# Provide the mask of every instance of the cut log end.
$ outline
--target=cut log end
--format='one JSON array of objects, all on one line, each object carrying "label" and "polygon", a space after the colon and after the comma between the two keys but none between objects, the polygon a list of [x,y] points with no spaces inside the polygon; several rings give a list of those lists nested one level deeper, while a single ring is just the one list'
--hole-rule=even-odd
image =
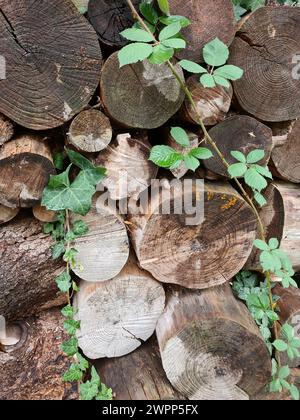
[{"label": "cut log end", "polygon": [[5,223],[11,220],[16,217],[19,212],[19,209],[17,208],[10,208],[0,204],[0,225]]},{"label": "cut log end", "polygon": [[57,221],[57,212],[52,211],[48,210],[47,209],[46,207],[39,205],[35,205],[32,210],[34,217],[38,220],[44,223],[52,223],[56,221]]},{"label": "cut log end", "polygon": [[12,122],[2,114],[0,114],[0,146],[4,144],[4,143],[8,141],[13,137],[14,133],[14,127]]}]

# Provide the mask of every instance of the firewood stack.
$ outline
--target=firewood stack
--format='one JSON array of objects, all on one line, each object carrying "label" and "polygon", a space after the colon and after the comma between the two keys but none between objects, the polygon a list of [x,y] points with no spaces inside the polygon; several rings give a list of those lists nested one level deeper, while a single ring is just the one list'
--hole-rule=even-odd
[{"label": "firewood stack", "polygon": [[[53,154],[66,146],[77,150],[98,165],[107,168],[107,176],[99,187],[90,212],[84,218],[90,232],[76,240],[77,260],[85,269],[73,271],[80,281],[80,290],[73,302],[81,323],[78,339],[82,354],[94,360],[103,381],[113,388],[115,399],[259,399],[271,375],[270,357],[263,339],[246,306],[234,297],[229,283],[242,268],[257,269],[258,260],[252,244],[257,234],[257,221],[251,209],[232,184],[217,157],[211,158],[197,175],[180,169],[168,174],[163,187],[170,192],[170,207],[174,208],[181,192],[170,190],[172,177],[204,178],[204,221],[198,225],[186,225],[187,214],[161,214],[158,210],[166,198],[160,190],[139,215],[129,210],[148,189],[152,180],[166,175],[147,159],[153,144],[171,144],[170,127],[176,125],[185,127],[195,145],[203,140],[193,113],[169,67],[142,62],[119,68],[117,52],[126,42],[118,33],[134,23],[125,0],[58,0],[33,2],[29,0],[0,0],[0,54],[6,58],[6,79],[0,81],[0,314],[5,317],[7,337],[0,346],[0,399],[76,399],[76,391],[60,381],[60,376],[70,363],[58,347],[64,336],[59,308],[66,303],[66,296],[58,293],[54,279],[62,270],[63,262],[51,258],[52,239],[42,231],[43,222],[55,221],[55,215],[40,206],[41,196],[51,174],[55,173]],[[281,239],[283,249],[290,255],[296,271],[300,271],[300,123],[300,81],[292,78],[292,59],[300,43],[300,8],[266,6],[251,14],[238,29],[230,0],[170,0],[171,14],[188,16],[193,23],[183,31],[190,46],[178,56],[202,63],[201,49],[216,36],[231,47],[230,62],[244,69],[244,76],[229,88],[204,89],[196,79],[178,69],[190,88],[211,135],[230,163],[232,150],[247,152],[256,148],[265,150],[265,160],[276,177],[265,193],[269,204],[260,211],[269,236]],[[286,292],[278,285],[282,323],[295,318],[300,325],[300,295],[295,288]],[[129,188],[124,191],[121,174],[126,175]],[[199,200],[196,190],[190,189],[193,201]],[[128,202],[128,214],[118,211]],[[299,366],[299,360],[290,367]]]}]

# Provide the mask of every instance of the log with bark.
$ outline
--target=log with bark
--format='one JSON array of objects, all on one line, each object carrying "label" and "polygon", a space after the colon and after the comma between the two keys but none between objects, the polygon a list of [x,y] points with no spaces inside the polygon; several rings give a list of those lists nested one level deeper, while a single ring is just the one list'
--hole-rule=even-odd
[{"label": "log with bark", "polygon": [[61,376],[70,366],[70,358],[63,354],[60,348],[61,343],[67,339],[63,326],[63,318],[58,309],[43,312],[39,317],[28,318],[10,326],[8,324],[8,339],[0,354],[0,380],[1,384],[0,393],[0,400],[56,400],[77,399],[77,385],[73,386],[70,384],[62,381]]},{"label": "log with bark", "polygon": [[[208,131],[229,164],[237,163],[237,160],[231,155],[231,151],[239,151],[246,155],[251,151],[257,149],[265,150],[265,157],[258,163],[264,167],[268,164],[273,146],[272,139],[272,130],[264,124],[249,116],[237,115],[228,118]],[[205,167],[212,172],[225,177],[229,177],[229,174],[218,156],[216,156],[212,148],[208,145],[215,156],[204,162]]]},{"label": "log with bark", "polygon": [[242,78],[234,82],[234,92],[241,107],[246,111],[259,119],[272,122],[292,120],[300,117],[300,98],[298,94],[300,86],[297,63],[298,46],[300,41],[300,9],[293,7],[276,7],[262,7],[253,12],[239,30],[231,48],[231,52],[229,62],[240,67],[245,71]]},{"label": "log with bark", "polygon": [[[191,76],[186,83],[191,92],[199,114],[203,122],[207,126],[212,126],[224,120],[230,108],[233,92],[232,86],[229,88],[225,88],[219,85],[214,88],[207,89],[203,87],[199,80],[199,76]],[[180,115],[183,120],[190,123],[199,125],[199,118],[189,100],[186,99],[180,111]]]},{"label": "log with bark", "polygon": [[16,208],[15,209],[13,208],[7,207],[1,204],[0,205],[0,224],[6,223],[16,217],[19,212],[20,209]]},{"label": "log with bark", "polygon": [[[161,126],[178,111],[184,100],[184,94],[181,89],[178,82],[166,64],[158,66],[150,63],[146,60],[129,66],[124,66],[120,68],[118,54],[114,53],[108,59],[103,67],[101,75],[101,97],[104,108],[110,117],[116,122],[123,126],[144,129],[153,129]],[[179,65],[175,66],[183,79],[183,73]]]},{"label": "log with bark", "polygon": [[0,146],[4,144],[4,143],[8,141],[13,137],[14,133],[14,127],[12,122],[2,114],[0,114]]},{"label": "log with bark", "polygon": [[101,360],[96,363],[96,367],[102,380],[105,384],[113,389],[114,395],[114,400],[180,400],[184,399],[170,384],[166,376],[162,366],[157,340],[153,337],[136,350],[128,355],[119,358],[105,359]]},{"label": "log with bark", "polygon": [[96,33],[84,17],[80,15],[72,3],[65,0],[52,0],[50,5],[49,0],[42,0],[35,2],[28,0],[16,0],[12,2],[5,0],[0,0],[0,54],[5,58],[6,70],[6,78],[1,80],[0,95],[0,112],[23,126],[37,130],[57,127],[69,120],[86,106],[91,98],[99,82],[99,74],[101,67],[101,53]]},{"label": "log with bark", "polygon": [[[147,270],[157,279],[162,282],[178,284],[188,288],[209,288],[223,283],[229,280],[242,268],[250,253],[256,230],[256,219],[251,209],[237,192],[228,184],[204,182],[204,198],[200,188],[189,182],[183,189],[181,183],[173,187],[166,181],[164,186],[152,194],[151,200],[147,208],[141,210],[142,214],[135,214],[129,217],[131,238],[141,267]],[[204,220],[200,217],[204,206]],[[171,212],[159,210],[164,207],[168,211],[170,206]],[[187,199],[183,207],[184,196]],[[193,208],[189,208],[189,201]]]},{"label": "log with bark", "polygon": [[14,320],[34,314],[48,307],[63,305],[66,301],[66,296],[59,294],[55,281],[55,277],[62,272],[64,265],[62,261],[58,260],[54,261],[51,255],[51,247],[53,244],[52,238],[42,232],[42,224],[36,220],[30,215],[20,213],[15,219],[8,224],[0,227],[0,257],[1,261],[0,280],[0,314],[4,316],[9,320]]},{"label": "log with bark", "polygon": [[112,128],[109,120],[102,112],[93,109],[84,111],[75,117],[70,126],[68,134],[68,142],[81,152],[87,152],[91,153],[98,152],[106,148],[112,139]]},{"label": "log with bark", "polygon": [[129,242],[126,227],[121,217],[117,214],[116,210],[105,203],[100,195],[96,194],[94,198],[92,208],[86,216],[73,215],[73,220],[83,220],[89,228],[88,233],[78,238],[74,241],[74,248],[78,251],[76,255],[77,266],[72,268],[75,274],[81,279],[92,282],[102,282],[111,279],[120,273],[127,261],[129,254]]},{"label": "log with bark", "polygon": [[10,142],[4,144],[0,151],[0,203],[12,208],[27,207],[32,207],[40,202],[44,188],[48,183],[50,175],[55,173],[51,152],[50,148],[44,140],[36,135],[28,134],[19,136]]},{"label": "log with bark", "polygon": [[118,200],[129,197],[133,197],[137,198],[141,192],[148,188],[152,179],[155,179],[159,168],[149,160],[151,146],[148,140],[147,134],[137,133],[132,135],[128,133],[118,135],[111,145],[101,152],[95,160],[96,165],[106,168],[107,174],[102,183],[109,191],[111,199]]},{"label": "log with bark", "polygon": [[158,319],[164,309],[165,295],[162,285],[153,279],[150,274],[138,268],[132,256],[120,274],[110,281],[99,283],[80,282],[80,291],[75,295],[74,306],[77,311],[76,317],[80,320],[81,326],[78,335],[79,346],[87,357],[94,359],[109,357],[118,357],[128,354],[137,348],[153,334]]},{"label": "log with bark", "polygon": [[229,46],[232,41],[236,30],[236,21],[231,0],[216,0],[212,1],[202,0],[191,0],[187,2],[180,0],[169,0],[171,14],[185,16],[191,20],[191,25],[183,29],[182,33],[187,41],[187,48],[181,51],[178,55],[179,57],[195,61],[200,63],[202,60],[202,50],[205,44],[217,37]]},{"label": "log with bark", "polygon": [[245,305],[235,299],[232,293],[230,286],[227,284],[222,286],[203,291],[190,291],[178,288],[170,289],[167,298],[167,304],[164,312],[158,322],[156,330],[164,369],[170,382],[182,395],[192,400],[246,400],[264,386],[269,381],[271,373],[271,365],[269,353],[256,325]]}]

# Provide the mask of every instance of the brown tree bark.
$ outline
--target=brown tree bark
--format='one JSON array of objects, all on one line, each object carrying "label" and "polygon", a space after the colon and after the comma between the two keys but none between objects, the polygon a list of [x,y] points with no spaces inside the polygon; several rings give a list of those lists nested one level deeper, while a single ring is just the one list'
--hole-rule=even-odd
[{"label": "brown tree bark", "polygon": [[226,285],[204,291],[190,291],[178,288],[170,289],[165,310],[158,322],[156,330],[164,369],[172,385],[182,394],[190,400],[245,400],[256,393],[269,381],[271,374],[271,363],[269,353],[256,325],[246,307],[234,298],[230,286]]},{"label": "brown tree bark", "polygon": [[61,344],[67,337],[63,328],[63,318],[58,309],[43,312],[39,317],[28,318],[15,324],[20,331],[20,337],[18,342],[14,345],[4,346],[3,351],[0,351],[0,380],[1,384],[0,393],[0,400],[57,400],[78,399],[76,384],[75,387],[62,381],[61,377],[70,366],[70,358],[64,355],[60,349]]},{"label": "brown tree bark", "polygon": [[6,78],[1,80],[0,97],[0,111],[19,124],[32,129],[39,130],[60,126],[69,120],[86,106],[91,98],[99,82],[99,74],[101,67],[101,53],[96,33],[84,17],[80,15],[72,3],[64,0],[53,0],[50,5],[49,0],[42,0],[35,2],[28,0],[18,0],[12,1],[0,0],[0,35],[1,55],[5,56],[6,72]]},{"label": "brown tree bark", "polygon": [[[178,111],[184,100],[184,94],[181,89],[178,82],[167,65],[162,65],[158,66],[150,63],[146,60],[129,66],[120,67],[117,53],[113,53],[107,60],[103,68],[101,76],[101,98],[105,109],[109,116],[118,123],[123,126],[134,128],[147,129],[153,129],[161,126]],[[180,67],[176,66],[179,73],[183,79],[183,73]]]},{"label": "brown tree bark", "polygon": [[0,114],[0,145],[2,145],[13,137],[14,133],[14,127],[12,122],[2,114]]}]

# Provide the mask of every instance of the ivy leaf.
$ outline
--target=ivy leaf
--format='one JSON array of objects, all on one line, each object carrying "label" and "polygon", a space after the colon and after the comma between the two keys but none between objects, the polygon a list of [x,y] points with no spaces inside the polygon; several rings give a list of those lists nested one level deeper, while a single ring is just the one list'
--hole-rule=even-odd
[{"label": "ivy leaf", "polygon": [[162,64],[168,61],[174,54],[174,50],[173,48],[165,47],[165,46],[161,44],[154,47],[151,55],[148,59],[151,64]]},{"label": "ivy leaf", "polygon": [[68,340],[62,343],[61,348],[61,349],[66,355],[70,357],[75,355],[78,351],[78,342],[76,337],[73,337]]},{"label": "ivy leaf", "polygon": [[53,157],[54,167],[59,170],[62,170],[64,165],[64,154],[60,152],[56,152]]},{"label": "ivy leaf", "polygon": [[137,63],[137,62],[142,61],[147,58],[152,54],[153,49],[151,45],[144,43],[137,42],[137,43],[130,44],[122,48],[118,53],[119,62],[121,67],[125,66],[125,65]]},{"label": "ivy leaf", "polygon": [[265,155],[265,154],[264,150],[258,149],[251,151],[247,156],[247,163],[252,164],[256,163],[263,159]]},{"label": "ivy leaf", "polygon": [[172,127],[170,133],[172,137],[176,142],[177,143],[183,147],[189,147],[190,143],[190,141],[188,135],[185,130],[180,127]]},{"label": "ivy leaf", "polygon": [[128,29],[123,30],[125,31],[120,32],[120,35],[128,40],[132,41],[145,42],[147,43],[150,42],[154,41],[154,39],[149,33],[142,29],[134,28],[130,28]]},{"label": "ivy leaf", "polygon": [[154,146],[151,150],[150,156],[149,160],[156,164],[157,165],[164,168],[169,168],[175,164],[176,162],[184,160],[183,159],[183,154],[179,153],[174,149],[168,146]]},{"label": "ivy leaf", "polygon": [[162,12],[167,15],[170,15],[170,11],[169,4],[168,0],[157,0],[158,4],[159,7]]},{"label": "ivy leaf", "polygon": [[216,84],[213,76],[212,75],[207,73],[208,74],[203,74],[200,78],[200,82],[203,86],[203,87],[207,88],[211,88],[216,87]]},{"label": "ivy leaf", "polygon": [[158,22],[158,15],[152,4],[146,2],[142,2],[139,7],[140,9],[141,14],[143,15],[145,19],[153,25],[156,25]]},{"label": "ivy leaf", "polygon": [[246,158],[244,154],[242,152],[238,151],[232,151],[230,152],[232,157],[233,157],[237,160],[242,163],[246,163]]},{"label": "ivy leaf", "polygon": [[65,245],[63,241],[58,241],[52,248],[52,257],[55,261],[57,259],[64,253],[65,249]]},{"label": "ivy leaf", "polygon": [[56,282],[57,286],[62,293],[64,293],[68,292],[71,286],[71,278],[70,274],[66,271],[65,271],[59,275],[56,279]]},{"label": "ivy leaf", "polygon": [[80,385],[80,399],[83,400],[93,400],[98,394],[101,383],[100,378],[95,368],[93,367],[92,366],[91,376],[91,380],[86,382]]},{"label": "ivy leaf", "polygon": [[61,311],[61,312],[64,317],[71,318],[74,316],[74,310],[72,306],[70,305],[68,305],[64,307]]},{"label": "ivy leaf", "polygon": [[86,234],[89,230],[88,226],[86,224],[83,220],[76,220],[75,222],[74,220],[72,227],[73,231],[76,236],[81,236]]},{"label": "ivy leaf", "polygon": [[230,86],[230,82],[226,79],[220,76],[213,74],[213,78],[214,78],[216,84],[219,85],[224,86],[222,87],[229,88]]},{"label": "ivy leaf", "polygon": [[182,39],[178,38],[171,38],[162,42],[165,47],[168,47],[176,49],[182,49],[186,48],[186,41]]},{"label": "ivy leaf", "polygon": [[191,73],[199,74],[203,73],[207,73],[207,71],[205,68],[194,62],[189,60],[181,60],[178,64],[185,70]]},{"label": "ivy leaf", "polygon": [[205,160],[209,159],[209,158],[213,157],[213,155],[211,151],[207,148],[203,147],[199,147],[192,149],[189,153],[189,155],[194,157],[198,159]]},{"label": "ivy leaf", "polygon": [[229,57],[229,50],[227,46],[221,41],[217,38],[215,38],[215,39],[208,43],[207,43],[203,49],[203,55],[205,62],[211,66],[215,67],[216,66],[221,66],[225,64]]},{"label": "ivy leaf", "polygon": [[219,68],[214,71],[214,75],[219,76],[220,76],[225,79],[233,80],[237,80],[241,78],[243,75],[243,70],[240,68],[236,66],[232,65],[223,65],[225,66]]},{"label": "ivy leaf", "polygon": [[80,321],[77,321],[73,319],[68,319],[64,321],[64,328],[67,332],[68,334],[72,336],[76,334],[76,332],[80,327]]},{"label": "ivy leaf", "polygon": [[229,166],[228,171],[228,172],[232,178],[240,177],[244,176],[247,170],[247,166],[243,163],[236,163]]},{"label": "ivy leaf", "polygon": [[278,339],[273,342],[273,347],[274,345],[275,349],[281,352],[283,352],[287,350],[288,349],[288,345],[282,340]]},{"label": "ivy leaf", "polygon": [[102,384],[101,385],[101,390],[99,394],[97,395],[95,399],[98,400],[112,400],[113,396],[113,394],[112,389],[107,387],[106,385]]},{"label": "ivy leaf", "polygon": [[267,182],[264,177],[259,174],[256,170],[255,168],[251,167],[246,172],[244,176],[245,181],[247,185],[256,190],[260,192],[268,186]]},{"label": "ivy leaf", "polygon": [[68,371],[62,376],[62,380],[65,382],[74,382],[81,381],[83,376],[83,372],[81,370],[78,364],[71,364],[71,365]]},{"label": "ivy leaf", "polygon": [[194,171],[200,166],[200,162],[195,157],[188,155],[184,157],[184,161],[187,168],[188,169]]},{"label": "ivy leaf", "polygon": [[79,368],[84,372],[89,368],[89,364],[87,360],[79,353],[77,353],[76,356],[76,358],[78,362]]},{"label": "ivy leaf", "polygon": [[177,15],[173,15],[171,16],[163,16],[159,18],[159,21],[165,25],[169,25],[173,23],[179,22],[182,28],[189,26],[191,23],[191,21],[187,18],[183,16]]},{"label": "ivy leaf", "polygon": [[181,29],[181,26],[179,22],[176,22],[169,25],[162,30],[159,35],[159,41],[161,41],[161,42],[173,37],[179,33]]},{"label": "ivy leaf", "polygon": [[99,167],[95,167],[90,161],[80,154],[72,150],[67,150],[67,153],[69,158],[73,164],[74,164],[82,170],[79,174],[77,178],[83,177],[86,181],[92,185],[96,185],[102,180],[106,173],[106,169],[104,168]]}]

